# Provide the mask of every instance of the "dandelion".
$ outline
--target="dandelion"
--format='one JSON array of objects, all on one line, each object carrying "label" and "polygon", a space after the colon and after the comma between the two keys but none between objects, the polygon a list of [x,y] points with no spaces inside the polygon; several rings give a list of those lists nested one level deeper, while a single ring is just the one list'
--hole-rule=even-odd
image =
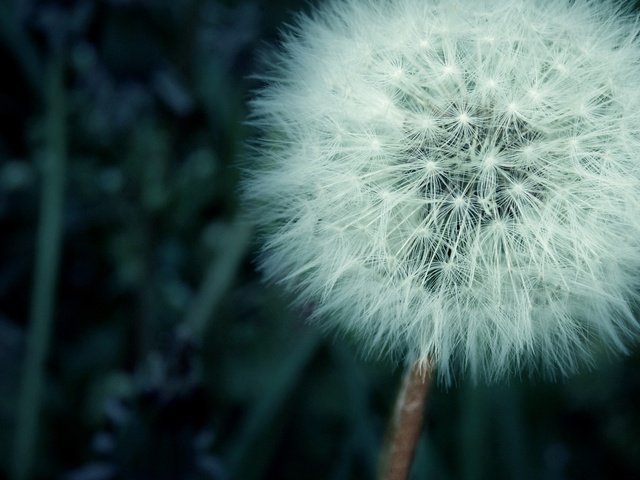
[{"label": "dandelion", "polygon": [[581,361],[589,359],[596,343],[621,352],[638,328],[630,306],[640,278],[640,187],[640,55],[637,23],[613,4],[592,1],[544,0],[511,2],[459,0],[455,2],[411,0],[367,1],[335,1],[309,16],[300,16],[271,58],[265,84],[252,103],[252,123],[263,131],[245,188],[264,238],[261,266],[267,277],[282,283],[302,303],[314,304],[313,318],[323,325],[334,325],[360,339],[366,351],[432,362],[445,380],[458,369],[496,379],[512,371],[540,367],[553,374],[572,372]]},{"label": "dandelion", "polygon": [[261,266],[267,277],[284,285],[300,303],[313,304],[313,318],[321,325],[352,333],[368,352],[433,365],[445,381],[461,370],[492,380],[513,372],[540,369],[552,374],[567,374],[603,348],[622,353],[639,328],[631,310],[640,279],[640,111],[638,23],[628,12],[612,3],[583,0],[454,0],[332,1],[309,16],[300,16],[269,60],[264,86],[252,102],[252,123],[263,132],[244,188],[263,238]]}]

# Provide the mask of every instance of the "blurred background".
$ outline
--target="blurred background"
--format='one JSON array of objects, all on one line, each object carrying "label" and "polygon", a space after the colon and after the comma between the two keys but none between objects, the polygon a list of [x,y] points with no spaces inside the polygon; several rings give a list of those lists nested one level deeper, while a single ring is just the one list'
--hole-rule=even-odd
[{"label": "blurred background", "polygon": [[[379,359],[363,359],[351,339],[324,335],[304,322],[307,312],[293,310],[277,287],[263,284],[254,264],[256,245],[250,227],[241,222],[237,187],[244,142],[255,134],[243,124],[258,50],[277,40],[278,28],[311,5],[291,0],[132,0],[72,1],[0,0],[0,453],[0,478],[81,480],[374,479],[377,457],[402,367]],[[437,384],[432,390],[412,476],[416,479],[640,479],[640,356],[637,349],[629,358],[598,358],[591,372],[555,382],[535,377],[476,387],[463,379],[447,388]]]}]

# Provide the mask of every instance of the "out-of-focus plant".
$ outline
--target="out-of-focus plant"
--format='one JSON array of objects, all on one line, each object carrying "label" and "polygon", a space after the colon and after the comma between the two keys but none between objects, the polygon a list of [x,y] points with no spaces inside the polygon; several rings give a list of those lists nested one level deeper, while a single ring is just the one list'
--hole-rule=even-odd
[{"label": "out-of-focus plant", "polygon": [[124,380],[122,392],[104,399],[106,427],[95,434],[91,443],[96,460],[65,475],[66,480],[113,480],[126,478],[139,479],[147,478],[172,480],[178,478],[188,480],[225,479],[224,469],[219,460],[210,453],[214,438],[214,433],[209,424],[209,407],[200,377],[202,372],[198,362],[196,349],[186,339],[177,337],[174,345],[162,355],[156,353],[149,356],[146,362],[130,381]]},{"label": "out-of-focus plant", "polygon": [[[211,2],[190,2],[176,7],[169,2],[102,2],[6,2],[1,6],[0,39],[15,69],[7,77],[27,90],[30,102],[14,108],[29,121],[15,127],[22,137],[2,136],[1,155],[15,159],[0,163],[3,189],[0,195],[3,228],[13,236],[4,236],[2,303],[21,328],[28,323],[26,349],[15,357],[23,361],[21,394],[11,397],[9,415],[19,412],[8,428],[17,440],[6,443],[14,454],[5,456],[3,462],[13,462],[13,478],[30,478],[54,468],[47,462],[70,462],[78,463],[82,449],[69,457],[61,443],[74,444],[85,429],[95,427],[102,415],[91,414],[88,424],[77,417],[64,442],[50,443],[57,422],[69,417],[73,403],[80,407],[87,393],[106,386],[106,394],[87,398],[97,402],[120,395],[119,382],[112,383],[102,378],[122,378],[113,372],[139,371],[158,350],[163,337],[198,338],[199,345],[227,290],[232,287],[248,244],[249,230],[235,221],[233,157],[241,135],[241,89],[232,83],[236,59],[257,34],[250,24],[232,41],[235,50],[219,68],[200,68],[204,65],[218,65],[215,54],[225,23],[233,11]],[[42,189],[42,199],[30,322],[23,321],[25,295],[10,297],[31,281],[27,273],[31,251],[15,254],[26,247],[13,239],[33,238],[35,232],[23,226],[32,224],[36,205],[21,200],[34,185]],[[227,90],[226,96],[211,96],[208,86],[216,85]],[[12,369],[7,369],[6,382],[17,383]],[[117,438],[118,447],[126,451],[128,438]],[[176,43],[174,32],[191,32]],[[92,405],[87,411],[102,412],[101,406]],[[39,175],[34,183],[32,159]]]}]

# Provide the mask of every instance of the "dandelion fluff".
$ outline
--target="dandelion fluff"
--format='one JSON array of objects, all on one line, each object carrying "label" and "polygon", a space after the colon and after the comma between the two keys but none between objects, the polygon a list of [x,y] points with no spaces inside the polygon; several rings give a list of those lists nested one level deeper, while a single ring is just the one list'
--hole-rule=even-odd
[{"label": "dandelion fluff", "polygon": [[540,368],[552,374],[570,372],[602,346],[622,352],[638,331],[632,310],[640,274],[640,54],[637,19],[612,3],[580,0],[456,0],[345,0],[328,3],[309,16],[300,16],[268,58],[263,85],[251,103],[251,123],[261,131],[243,189],[263,238],[261,266],[267,278],[282,283],[301,304],[311,304],[317,323],[353,334],[368,352],[433,362],[444,379],[461,369],[491,379],[516,371]]}]

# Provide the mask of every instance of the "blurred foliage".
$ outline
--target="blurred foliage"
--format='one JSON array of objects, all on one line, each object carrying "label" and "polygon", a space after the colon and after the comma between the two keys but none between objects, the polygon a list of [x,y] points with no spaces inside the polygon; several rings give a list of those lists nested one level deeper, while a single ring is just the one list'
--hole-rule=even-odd
[{"label": "blurred foliage", "polygon": [[[237,190],[242,143],[252,134],[243,124],[257,49],[263,41],[275,42],[278,27],[297,10],[310,8],[291,1],[134,0],[84,1],[0,0],[0,55],[3,67],[0,92],[0,430],[0,452],[12,452],[18,384],[23,360],[33,281],[35,241],[43,163],[47,150],[45,72],[55,51],[63,57],[69,159],[66,174],[62,248],[37,447],[34,454],[33,478],[77,480],[146,479],[367,479],[375,476],[377,456],[400,371],[390,363],[360,358],[350,339],[326,338],[304,322],[305,313],[291,310],[276,287],[264,286],[254,268],[250,230],[240,220]],[[419,446],[412,478],[449,479],[555,479],[640,478],[640,355],[622,359],[602,359],[591,372],[557,383],[535,379],[513,379],[508,385],[476,386],[463,382],[447,390],[437,385],[428,401],[426,424]],[[12,455],[0,455],[0,478],[8,477]]]}]

